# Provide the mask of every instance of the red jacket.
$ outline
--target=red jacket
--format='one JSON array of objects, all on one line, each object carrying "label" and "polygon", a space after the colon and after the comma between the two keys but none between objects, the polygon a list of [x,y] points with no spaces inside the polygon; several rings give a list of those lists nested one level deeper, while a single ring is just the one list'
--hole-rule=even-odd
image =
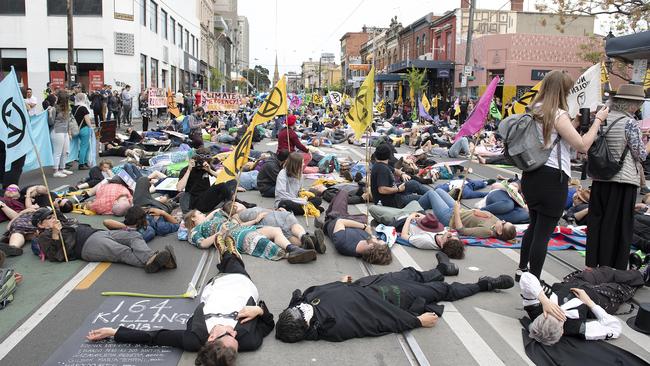
[{"label": "red jacket", "polygon": [[277,154],[281,151],[286,150],[290,152],[293,152],[297,149],[307,153],[310,151],[300,142],[299,138],[293,129],[289,130],[289,139],[287,136],[287,128],[284,128],[279,132],[278,137],[278,145]]}]

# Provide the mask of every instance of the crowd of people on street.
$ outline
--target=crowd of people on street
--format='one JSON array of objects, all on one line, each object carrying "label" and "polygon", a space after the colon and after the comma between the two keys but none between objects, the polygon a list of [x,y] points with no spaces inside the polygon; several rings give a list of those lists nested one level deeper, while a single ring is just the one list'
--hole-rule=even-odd
[{"label": "crowd of people on street", "polygon": [[[275,338],[291,343],[307,340],[341,341],[435,326],[444,311],[438,302],[455,301],[484,292],[507,290],[519,283],[525,312],[531,323],[525,328],[531,339],[550,348],[566,336],[587,340],[617,339],[623,328],[616,314],[619,306],[631,300],[637,289],[650,284],[650,195],[645,196],[645,162],[650,146],[638,122],[645,95],[641,85],[622,85],[602,107],[592,112],[588,129],[579,132],[579,117],[570,118],[566,98],[574,82],[565,72],[549,71],[529,109],[540,135],[540,145],[551,151],[546,162],[537,169],[507,176],[482,177],[472,171],[485,164],[513,164],[493,116],[479,134],[455,139],[458,129],[471,114],[476,101],[463,96],[456,108],[446,94],[428,112],[433,120],[413,119],[411,100],[401,104],[386,102],[383,112],[376,111],[371,131],[358,140],[344,116],[350,105],[306,103],[256,128],[252,138],[246,131],[262,99],[253,96],[237,110],[210,113],[193,94],[180,92],[172,96],[182,117],[173,118],[148,107],[146,90],[137,96],[128,84],[116,91],[109,85],[86,95],[79,84],[68,90],[47,91],[42,102],[28,88],[24,100],[30,116],[47,110],[53,153],[53,178],[65,178],[77,170],[87,170],[86,180],[68,182],[68,190],[52,192],[43,185],[19,185],[24,158],[3,175],[0,220],[9,222],[0,247],[0,268],[6,257],[22,255],[25,247],[44,260],[59,262],[70,260],[123,263],[151,273],[177,268],[176,252],[197,248],[219,252],[219,274],[202,289],[194,314],[183,330],[140,331],[124,327],[95,329],[86,336],[92,342],[112,337],[117,342],[170,346],[197,353],[197,365],[234,365],[238,352],[257,350],[275,327]],[[371,265],[387,265],[393,261],[392,246],[401,245],[436,251],[437,265],[420,271],[412,268],[354,279],[350,277],[292,292],[287,307],[274,320],[240,254],[293,264],[309,264],[326,254],[328,239],[338,255],[354,257]],[[521,245],[517,267],[495,277],[483,276],[470,283],[444,282],[459,273],[457,262],[465,259],[469,239]],[[551,236],[565,228],[586,231],[585,267],[555,284],[545,283],[544,265]],[[573,178],[585,155],[601,138],[620,165],[611,177],[580,181]],[[237,179],[219,182],[224,160],[243,139],[253,140],[249,158]],[[331,145],[363,146],[373,153],[368,165],[332,151]],[[168,245],[156,251],[149,246],[156,236],[175,235],[190,245]],[[103,229],[82,223],[78,215],[107,215]],[[95,146],[95,138],[113,120],[118,132]],[[237,192],[259,191],[257,204],[242,199]],[[353,205],[365,203],[371,216],[353,213]],[[261,141],[273,141],[278,149],[266,152]],[[298,222],[314,218],[314,230],[308,230]],[[135,107],[142,119],[142,128],[134,128]],[[635,330],[650,332],[647,325],[634,324]],[[78,141],[76,154],[70,152],[72,138]],[[494,103],[500,110],[503,104],[495,97]]]}]

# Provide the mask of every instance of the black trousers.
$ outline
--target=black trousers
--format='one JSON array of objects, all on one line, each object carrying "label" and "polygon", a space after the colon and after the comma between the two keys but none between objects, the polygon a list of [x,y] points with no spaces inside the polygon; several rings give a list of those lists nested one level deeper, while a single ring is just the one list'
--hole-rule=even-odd
[{"label": "black trousers", "polygon": [[149,118],[148,116],[144,116],[143,114],[142,119],[142,125],[143,131],[147,131],[148,130]]},{"label": "black trousers", "polygon": [[[293,201],[287,200],[283,200],[279,202],[278,208],[283,208],[294,213],[295,216],[304,215],[305,213],[303,205],[300,204]],[[318,208],[322,203],[322,199],[319,197],[313,197],[307,200]]]},{"label": "black trousers", "polygon": [[634,219],[632,239],[632,245],[636,248],[643,251],[645,253],[650,253],[650,216],[640,213],[634,213]]},{"label": "black trousers", "polygon": [[267,189],[266,190],[258,188],[258,189],[262,197],[270,198],[274,198],[275,196],[275,188],[274,186]]},{"label": "black trousers", "polygon": [[220,273],[242,274],[250,278],[250,277],[245,268],[245,266],[242,260],[236,256],[229,253],[224,253],[220,262],[217,266]]},{"label": "black trousers", "polygon": [[235,193],[236,185],[236,180],[229,180],[231,181],[210,186],[208,189],[198,196],[194,203],[194,207],[190,207],[190,209],[196,209],[202,212],[209,212],[213,210],[221,203],[231,199]]},{"label": "black trousers", "polygon": [[23,169],[26,160],[26,156],[23,156],[16,160],[11,164],[11,170],[5,173],[6,149],[6,145],[0,140],[0,181],[3,189],[7,188],[9,185],[14,184],[18,185]]}]

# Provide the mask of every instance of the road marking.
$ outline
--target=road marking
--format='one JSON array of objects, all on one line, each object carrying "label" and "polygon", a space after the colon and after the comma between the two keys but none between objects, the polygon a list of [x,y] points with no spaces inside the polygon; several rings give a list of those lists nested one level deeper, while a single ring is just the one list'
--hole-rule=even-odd
[{"label": "road marking", "polygon": [[0,361],[19,343],[72,291],[81,281],[99,265],[96,261],[88,264],[83,268],[57,292],[51,297],[31,316],[0,344]]},{"label": "road marking", "polygon": [[534,366],[534,364],[525,353],[522,340],[522,326],[518,319],[513,318],[479,308],[474,308],[481,317],[493,328],[496,333],[500,335],[505,342],[530,366]]},{"label": "road marking", "polygon": [[[456,335],[470,355],[472,356],[479,365],[484,365],[488,366],[497,365],[505,365],[501,360],[452,303],[448,302],[441,302],[445,307],[445,312],[442,318]],[[423,270],[404,249],[401,245],[395,245],[391,248],[393,254],[403,267],[412,267],[419,271]]]},{"label": "road marking", "polygon": [[111,263],[109,262],[102,262],[97,265],[95,269],[84,278],[75,288],[75,290],[85,290],[91,287],[96,280],[110,267]]}]

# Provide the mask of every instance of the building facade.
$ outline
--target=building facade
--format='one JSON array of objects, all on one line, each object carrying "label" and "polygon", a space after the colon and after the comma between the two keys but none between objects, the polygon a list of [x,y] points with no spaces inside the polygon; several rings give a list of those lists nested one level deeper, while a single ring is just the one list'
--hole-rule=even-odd
[{"label": "building facade", "polygon": [[236,45],[237,45],[238,65],[237,69],[241,71],[250,68],[249,61],[249,25],[247,17],[241,15],[237,17],[237,29],[238,35]]},{"label": "building facade", "polygon": [[335,63],[335,59],[333,54],[323,53],[319,60],[315,61],[310,58],[309,60],[302,63],[301,68],[301,89],[310,91],[317,90],[330,89],[330,87],[338,85],[341,79],[341,67]]},{"label": "building facade", "polygon": [[[161,87],[187,90],[203,82],[199,70],[201,32],[196,1],[169,0],[162,2],[147,0],[118,0],[112,1],[88,0],[75,2],[74,15],[74,50],[76,71],[75,80],[81,83],[86,90],[97,89],[103,83],[119,88],[129,84],[135,92],[151,87]],[[16,68],[23,86],[30,87],[36,91],[44,90],[48,81],[60,88],[66,79],[67,67],[67,25],[65,0],[13,1],[13,8],[0,7],[0,20],[5,30],[0,43],[1,68],[5,73],[12,65]]]},{"label": "building facade", "polygon": [[346,91],[350,93],[351,86],[356,82],[363,79],[367,70],[365,72],[356,66],[350,66],[353,65],[361,65],[362,63],[360,52],[361,46],[368,41],[369,35],[367,27],[363,27],[362,32],[347,32],[340,38],[341,52],[340,61],[342,73],[341,76],[346,84]]}]

